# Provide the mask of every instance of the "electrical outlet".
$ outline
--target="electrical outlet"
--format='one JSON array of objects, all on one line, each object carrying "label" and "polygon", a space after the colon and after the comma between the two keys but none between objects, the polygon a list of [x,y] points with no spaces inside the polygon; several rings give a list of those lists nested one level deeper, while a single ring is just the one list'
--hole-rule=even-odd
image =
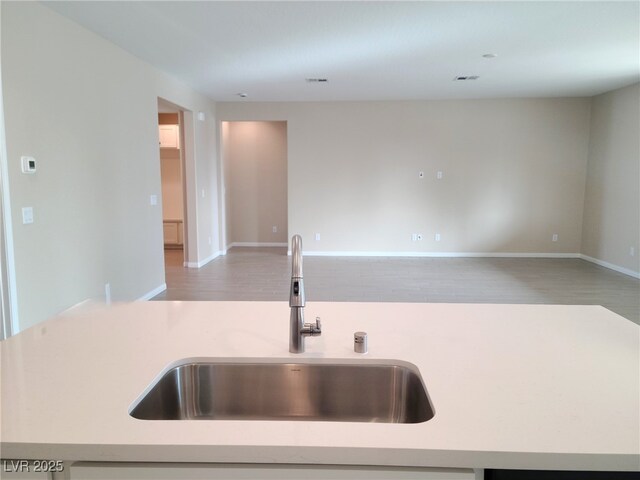
[{"label": "electrical outlet", "polygon": [[211,245],[212,243],[212,238],[210,237],[208,237],[208,244]]},{"label": "electrical outlet", "polygon": [[439,180],[443,178],[443,173],[442,171],[438,171],[436,175],[436,178]]},{"label": "electrical outlet", "polygon": [[316,241],[320,241],[321,237],[320,233],[316,233],[315,235],[315,239]]},{"label": "electrical outlet", "polygon": [[633,257],[634,255],[635,257],[635,247],[631,246],[629,250],[629,255]]},{"label": "electrical outlet", "polygon": [[153,194],[149,196],[150,200],[150,205],[153,206],[157,205],[158,203],[158,199],[157,195]]},{"label": "electrical outlet", "polygon": [[422,241],[423,239],[423,235],[421,234],[417,234],[417,239],[418,241]]},{"label": "electrical outlet", "polygon": [[552,237],[552,242],[557,242],[558,240],[558,234],[553,234]]},{"label": "electrical outlet", "polygon": [[277,233],[277,226],[272,226],[272,233]]},{"label": "electrical outlet", "polygon": [[22,173],[29,174],[34,174],[36,171],[36,162],[34,158],[32,157],[26,156],[22,156],[21,159],[21,163]]},{"label": "electrical outlet", "polygon": [[414,242],[418,240],[418,234],[414,233],[412,235],[412,241]]},{"label": "electrical outlet", "polygon": [[436,242],[440,242],[441,240],[441,235],[438,233],[436,233],[434,237],[434,238]]},{"label": "electrical outlet", "polygon": [[111,294],[110,283],[106,283],[105,286],[105,302],[107,305],[111,304]]}]

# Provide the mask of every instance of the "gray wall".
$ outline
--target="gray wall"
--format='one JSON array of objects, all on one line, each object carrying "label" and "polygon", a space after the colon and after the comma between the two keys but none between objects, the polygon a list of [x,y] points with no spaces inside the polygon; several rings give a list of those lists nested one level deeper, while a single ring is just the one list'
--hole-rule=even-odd
[{"label": "gray wall", "polygon": [[592,258],[639,274],[640,268],[640,83],[593,97],[591,113],[591,128],[588,158],[588,171],[584,212],[582,253]]},{"label": "gray wall", "polygon": [[168,220],[183,220],[184,214],[183,190],[182,171],[180,155],[180,150],[164,148],[160,150],[161,168],[162,190],[162,205],[163,219]]},{"label": "gray wall", "polygon": [[[217,103],[218,120],[284,120],[288,122],[289,234],[300,233],[304,238],[306,252],[355,253],[479,253],[580,254],[589,126],[590,100],[585,98],[565,98],[443,101],[328,103]],[[423,234],[423,241],[412,242],[412,233]],[[441,181],[435,177],[438,171],[444,172]],[[558,234],[558,242],[552,242],[552,234]],[[435,242],[435,233],[440,233],[441,241]]]},{"label": "gray wall", "polygon": [[[226,189],[227,244],[278,244],[287,242],[287,127],[285,122],[225,122],[222,126],[223,142],[224,146],[223,155]],[[275,233],[271,230],[274,226],[278,229]]]},{"label": "gray wall", "polygon": [[[12,210],[20,328],[24,329],[86,299],[104,299],[105,283],[110,283],[113,301],[128,301],[143,297],[164,284],[162,221],[160,205],[150,206],[150,194],[161,194],[158,140],[158,96],[196,112],[206,112],[207,122],[193,121],[190,135],[196,180],[190,192],[199,229],[190,253],[195,261],[212,256],[218,249],[217,182],[214,105],[208,98],[198,94],[94,34],[35,2],[1,2],[2,66],[9,176]],[[31,155],[37,159],[37,175],[20,174],[20,155]],[[21,207],[34,207],[35,224],[22,225]]]}]

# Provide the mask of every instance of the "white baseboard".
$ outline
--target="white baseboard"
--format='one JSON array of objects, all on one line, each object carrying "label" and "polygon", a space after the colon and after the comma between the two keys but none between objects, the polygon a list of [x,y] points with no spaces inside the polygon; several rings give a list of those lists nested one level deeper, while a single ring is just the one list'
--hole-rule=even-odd
[{"label": "white baseboard", "polygon": [[633,270],[618,266],[614,264],[591,257],[586,255],[580,254],[579,257],[580,258],[587,261],[624,274],[632,277],[640,279],[640,272],[633,271]]},{"label": "white baseboard", "polygon": [[[89,298],[75,304],[60,312],[60,314],[68,314],[66,313],[81,311],[85,309],[93,308],[97,305],[102,306],[109,306],[109,303],[105,303],[105,297],[101,298]],[[145,301],[149,300],[167,289],[166,282],[151,291],[145,294],[135,301]]]},{"label": "white baseboard", "polygon": [[287,247],[289,243],[283,242],[233,242],[227,246],[227,250],[233,247]]},{"label": "white baseboard", "polygon": [[[305,251],[304,256],[364,257],[420,257],[443,258],[549,258],[561,258],[568,259],[577,258],[585,260],[635,278],[640,278],[640,273],[620,266],[578,253],[522,253],[500,252],[373,252],[351,251]],[[291,255],[290,249],[287,255]]]},{"label": "white baseboard", "polygon": [[[304,251],[304,256],[329,256],[344,257],[348,256],[355,257],[421,257],[444,258],[463,258],[467,257],[488,258],[580,258],[580,254],[576,253],[523,253],[501,252],[374,252],[352,251]],[[291,255],[291,251],[288,251],[288,255]]]},{"label": "white baseboard", "polygon": [[96,304],[100,304],[104,305],[104,301],[99,302],[95,299],[88,298],[71,306],[59,313],[61,315],[63,315],[73,311],[73,312],[85,309],[92,306]]},{"label": "white baseboard", "polygon": [[167,288],[166,283],[163,283],[163,284],[157,287],[156,288],[137,299],[136,301],[147,301],[166,290]]},{"label": "white baseboard", "polygon": [[213,254],[206,258],[198,262],[184,262],[184,266],[190,268],[200,268],[210,262],[216,258],[221,255],[225,255],[227,251],[217,251],[213,253]]}]

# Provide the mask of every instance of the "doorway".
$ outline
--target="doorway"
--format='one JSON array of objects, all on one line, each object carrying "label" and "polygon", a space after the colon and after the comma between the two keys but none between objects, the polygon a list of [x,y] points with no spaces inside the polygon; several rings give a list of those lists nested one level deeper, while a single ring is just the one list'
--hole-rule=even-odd
[{"label": "doorway", "polygon": [[185,188],[185,154],[184,111],[162,99],[158,99],[158,121],[161,179],[163,234],[165,266],[165,273],[168,268],[182,267],[185,263],[187,258],[186,254],[188,233],[186,226],[187,214]]},{"label": "doorway", "polygon": [[221,125],[224,191],[224,235],[225,249],[236,247],[286,247],[288,235],[287,176],[288,161],[287,136],[287,121],[224,121]]}]

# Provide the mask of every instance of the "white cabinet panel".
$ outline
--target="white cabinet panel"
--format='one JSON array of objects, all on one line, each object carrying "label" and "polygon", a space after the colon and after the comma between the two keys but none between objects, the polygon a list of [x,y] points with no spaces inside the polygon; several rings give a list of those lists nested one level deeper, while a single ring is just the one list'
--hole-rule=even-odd
[{"label": "white cabinet panel", "polygon": [[180,148],[179,141],[179,125],[159,125],[159,130],[160,148],[171,148],[178,149]]},{"label": "white cabinet panel", "polygon": [[77,463],[71,466],[71,480],[218,480],[475,480],[473,469],[443,469],[387,467],[295,465],[251,465],[229,464],[163,464],[137,464]]},{"label": "white cabinet panel", "polygon": [[178,230],[176,222],[163,222],[164,242],[166,244],[178,244]]},{"label": "white cabinet panel", "polygon": [[181,220],[163,220],[163,225],[164,245],[183,245],[183,228]]}]

